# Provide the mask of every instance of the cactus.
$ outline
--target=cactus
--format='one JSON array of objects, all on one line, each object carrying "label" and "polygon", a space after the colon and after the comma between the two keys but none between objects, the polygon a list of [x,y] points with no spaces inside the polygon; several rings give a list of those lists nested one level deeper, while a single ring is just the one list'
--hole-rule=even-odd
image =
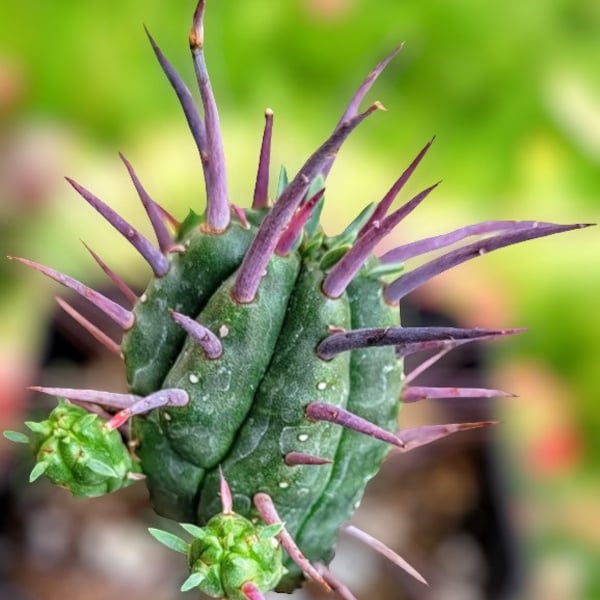
[{"label": "cactus", "polygon": [[[129,161],[121,157],[154,229],[158,248],[91,192],[70,178],[74,190],[134,245],[151,267],[153,276],[140,298],[91,250],[93,258],[133,305],[127,309],[66,275],[24,258],[15,258],[87,298],[124,330],[118,344],[61,300],[61,306],[106,347],[123,358],[130,390],[123,394],[66,388],[31,388],[61,399],[47,421],[29,424],[36,461],[31,480],[42,474],[79,496],[94,496],[113,491],[144,477],[156,512],[179,522],[194,539],[189,543],[167,532],[150,530],[160,542],[186,555],[191,574],[181,589],[198,588],[215,598],[258,600],[270,589],[292,591],[308,577],[346,598],[354,597],[327,567],[333,556],[337,534],[342,528],[423,580],[409,564],[366,533],[348,524],[367,485],[392,447],[403,453],[460,431],[490,426],[493,422],[457,423],[397,431],[399,404],[432,398],[506,395],[498,390],[431,388],[412,385],[413,376],[404,377],[402,357],[425,350],[438,351],[420,370],[454,347],[475,340],[500,338],[520,331],[401,326],[398,303],[407,294],[442,271],[483,254],[515,243],[584,227],[531,221],[488,221],[402,245],[376,257],[374,247],[429,196],[437,184],[427,188],[390,213],[392,204],[433,143],[429,140],[381,200],[368,205],[342,233],[329,237],[319,225],[326,179],[339,148],[354,129],[383,106],[376,102],[361,112],[360,105],[372,85],[400,48],[387,55],[360,85],[334,129],[289,182],[284,170],[272,205],[268,189],[273,113],[267,109],[253,200],[248,209],[229,203],[218,113],[204,57],[203,0],[199,0],[189,39],[203,110],[198,110],[187,87],[148,32],[155,56],[179,100],[200,155],[206,187],[206,209],[202,217],[192,212],[180,223],[150,198]],[[405,260],[463,243],[411,270],[404,271]],[[5,432],[12,441],[29,442],[23,433]],[[109,417],[85,412],[82,404]]]}]

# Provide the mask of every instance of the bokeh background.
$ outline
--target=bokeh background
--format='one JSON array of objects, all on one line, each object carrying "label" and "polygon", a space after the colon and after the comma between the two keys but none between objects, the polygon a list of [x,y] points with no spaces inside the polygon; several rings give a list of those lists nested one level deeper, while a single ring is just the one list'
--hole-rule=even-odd
[{"label": "bokeh background", "polygon": [[[600,217],[600,4],[594,0],[475,1],[321,0],[210,0],[206,20],[206,52],[221,113],[233,202],[249,205],[265,107],[275,110],[272,184],[281,163],[293,173],[336,124],[345,103],[368,69],[401,40],[407,44],[368,97],[382,101],[389,111],[374,115],[346,144],[329,179],[325,220],[329,231],[336,232],[367,202],[377,200],[432,134],[438,138],[406,193],[443,178],[443,185],[396,233],[397,244],[480,220],[503,218],[595,223]],[[477,437],[445,447],[451,464],[440,464],[431,456],[391,458],[356,518],[423,568],[439,586],[424,591],[369,556],[344,549],[339,560],[359,598],[500,598],[593,600],[600,597],[600,394],[598,390],[600,269],[600,238],[592,228],[498,252],[439,277],[413,295],[415,319],[433,315],[466,326],[528,326],[528,333],[484,348],[452,369],[477,366],[477,377],[519,395],[487,407],[503,424],[487,441]],[[61,176],[71,175],[147,231],[141,211],[116,152],[124,151],[155,198],[177,215],[203,207],[203,182],[196,152],[175,99],[153,57],[141,26],[145,23],[183,75],[194,82],[186,41],[193,0],[170,2],[37,0],[4,4],[0,24],[0,254],[26,255],[97,286],[107,285],[80,243],[82,238],[135,286],[143,286],[149,272],[123,240],[74,194]],[[182,565],[147,540],[144,529],[151,517],[143,490],[128,490],[104,501],[81,502],[41,484],[24,486],[32,462],[4,439],[0,443],[0,481],[3,487],[0,592],[8,598],[52,599],[132,597],[173,598]],[[24,388],[38,382],[119,390],[125,385],[118,366],[55,310],[56,286],[4,259],[0,263],[0,429],[19,428],[25,415],[47,405]],[[475,485],[493,480],[497,513],[481,513],[480,520],[501,520],[502,539],[494,537],[480,548],[465,532],[464,515],[486,495]],[[428,544],[412,545],[416,516],[443,524]],[[405,409],[402,424],[438,415],[439,407]],[[507,557],[499,576],[489,550],[502,545]],[[472,468],[485,455],[483,480]],[[494,573],[505,582],[493,589]]]}]

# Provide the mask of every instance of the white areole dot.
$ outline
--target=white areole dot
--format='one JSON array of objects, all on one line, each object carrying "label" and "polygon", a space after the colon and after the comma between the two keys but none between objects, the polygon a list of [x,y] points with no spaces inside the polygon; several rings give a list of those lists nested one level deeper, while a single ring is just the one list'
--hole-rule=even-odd
[{"label": "white areole dot", "polygon": [[197,384],[199,381],[199,377],[195,374],[193,373],[189,375],[189,379],[190,383],[195,384]]},{"label": "white areole dot", "polygon": [[301,442],[306,442],[309,438],[308,434],[300,434],[297,439]]},{"label": "white areole dot", "polygon": [[288,488],[290,484],[287,482],[283,481],[278,484],[280,489],[286,489]]},{"label": "white areole dot", "polygon": [[229,333],[229,328],[224,324],[220,326],[219,330],[219,334],[221,338],[222,338],[226,337]]},{"label": "white areole dot", "polygon": [[317,389],[321,391],[325,390],[327,387],[327,383],[323,381],[324,382],[319,382],[317,385]]}]

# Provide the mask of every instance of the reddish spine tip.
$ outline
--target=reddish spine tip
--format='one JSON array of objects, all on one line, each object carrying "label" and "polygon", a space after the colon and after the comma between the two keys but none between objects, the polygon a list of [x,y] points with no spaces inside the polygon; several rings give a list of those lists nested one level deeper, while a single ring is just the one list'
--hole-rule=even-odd
[{"label": "reddish spine tip", "polygon": [[219,465],[220,492],[222,508],[222,513],[227,515],[233,513],[233,503],[231,491],[229,486],[223,474],[221,466]]},{"label": "reddish spine tip", "polygon": [[317,204],[324,195],[325,189],[323,188],[315,194],[304,204],[298,209],[288,225],[281,235],[275,251],[278,255],[283,256],[287,255],[292,249],[301,233],[303,228],[312,215]]},{"label": "reddish spine tip", "polygon": [[253,582],[247,582],[242,585],[241,590],[247,600],[265,600],[265,598],[258,588]]}]

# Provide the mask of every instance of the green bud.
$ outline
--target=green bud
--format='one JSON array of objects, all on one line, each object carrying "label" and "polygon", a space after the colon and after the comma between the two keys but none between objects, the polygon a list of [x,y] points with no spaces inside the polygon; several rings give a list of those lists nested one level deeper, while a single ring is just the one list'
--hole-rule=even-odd
[{"label": "green bud", "polygon": [[128,475],[139,470],[130,455],[118,432],[107,428],[105,422],[96,415],[89,413],[82,408],[62,400],[45,421],[39,423],[27,421],[26,425],[33,433],[31,441],[37,463],[31,472],[30,481],[34,481],[43,474],[56,484],[70,490],[74,496],[93,497],[113,492],[134,482]]}]

